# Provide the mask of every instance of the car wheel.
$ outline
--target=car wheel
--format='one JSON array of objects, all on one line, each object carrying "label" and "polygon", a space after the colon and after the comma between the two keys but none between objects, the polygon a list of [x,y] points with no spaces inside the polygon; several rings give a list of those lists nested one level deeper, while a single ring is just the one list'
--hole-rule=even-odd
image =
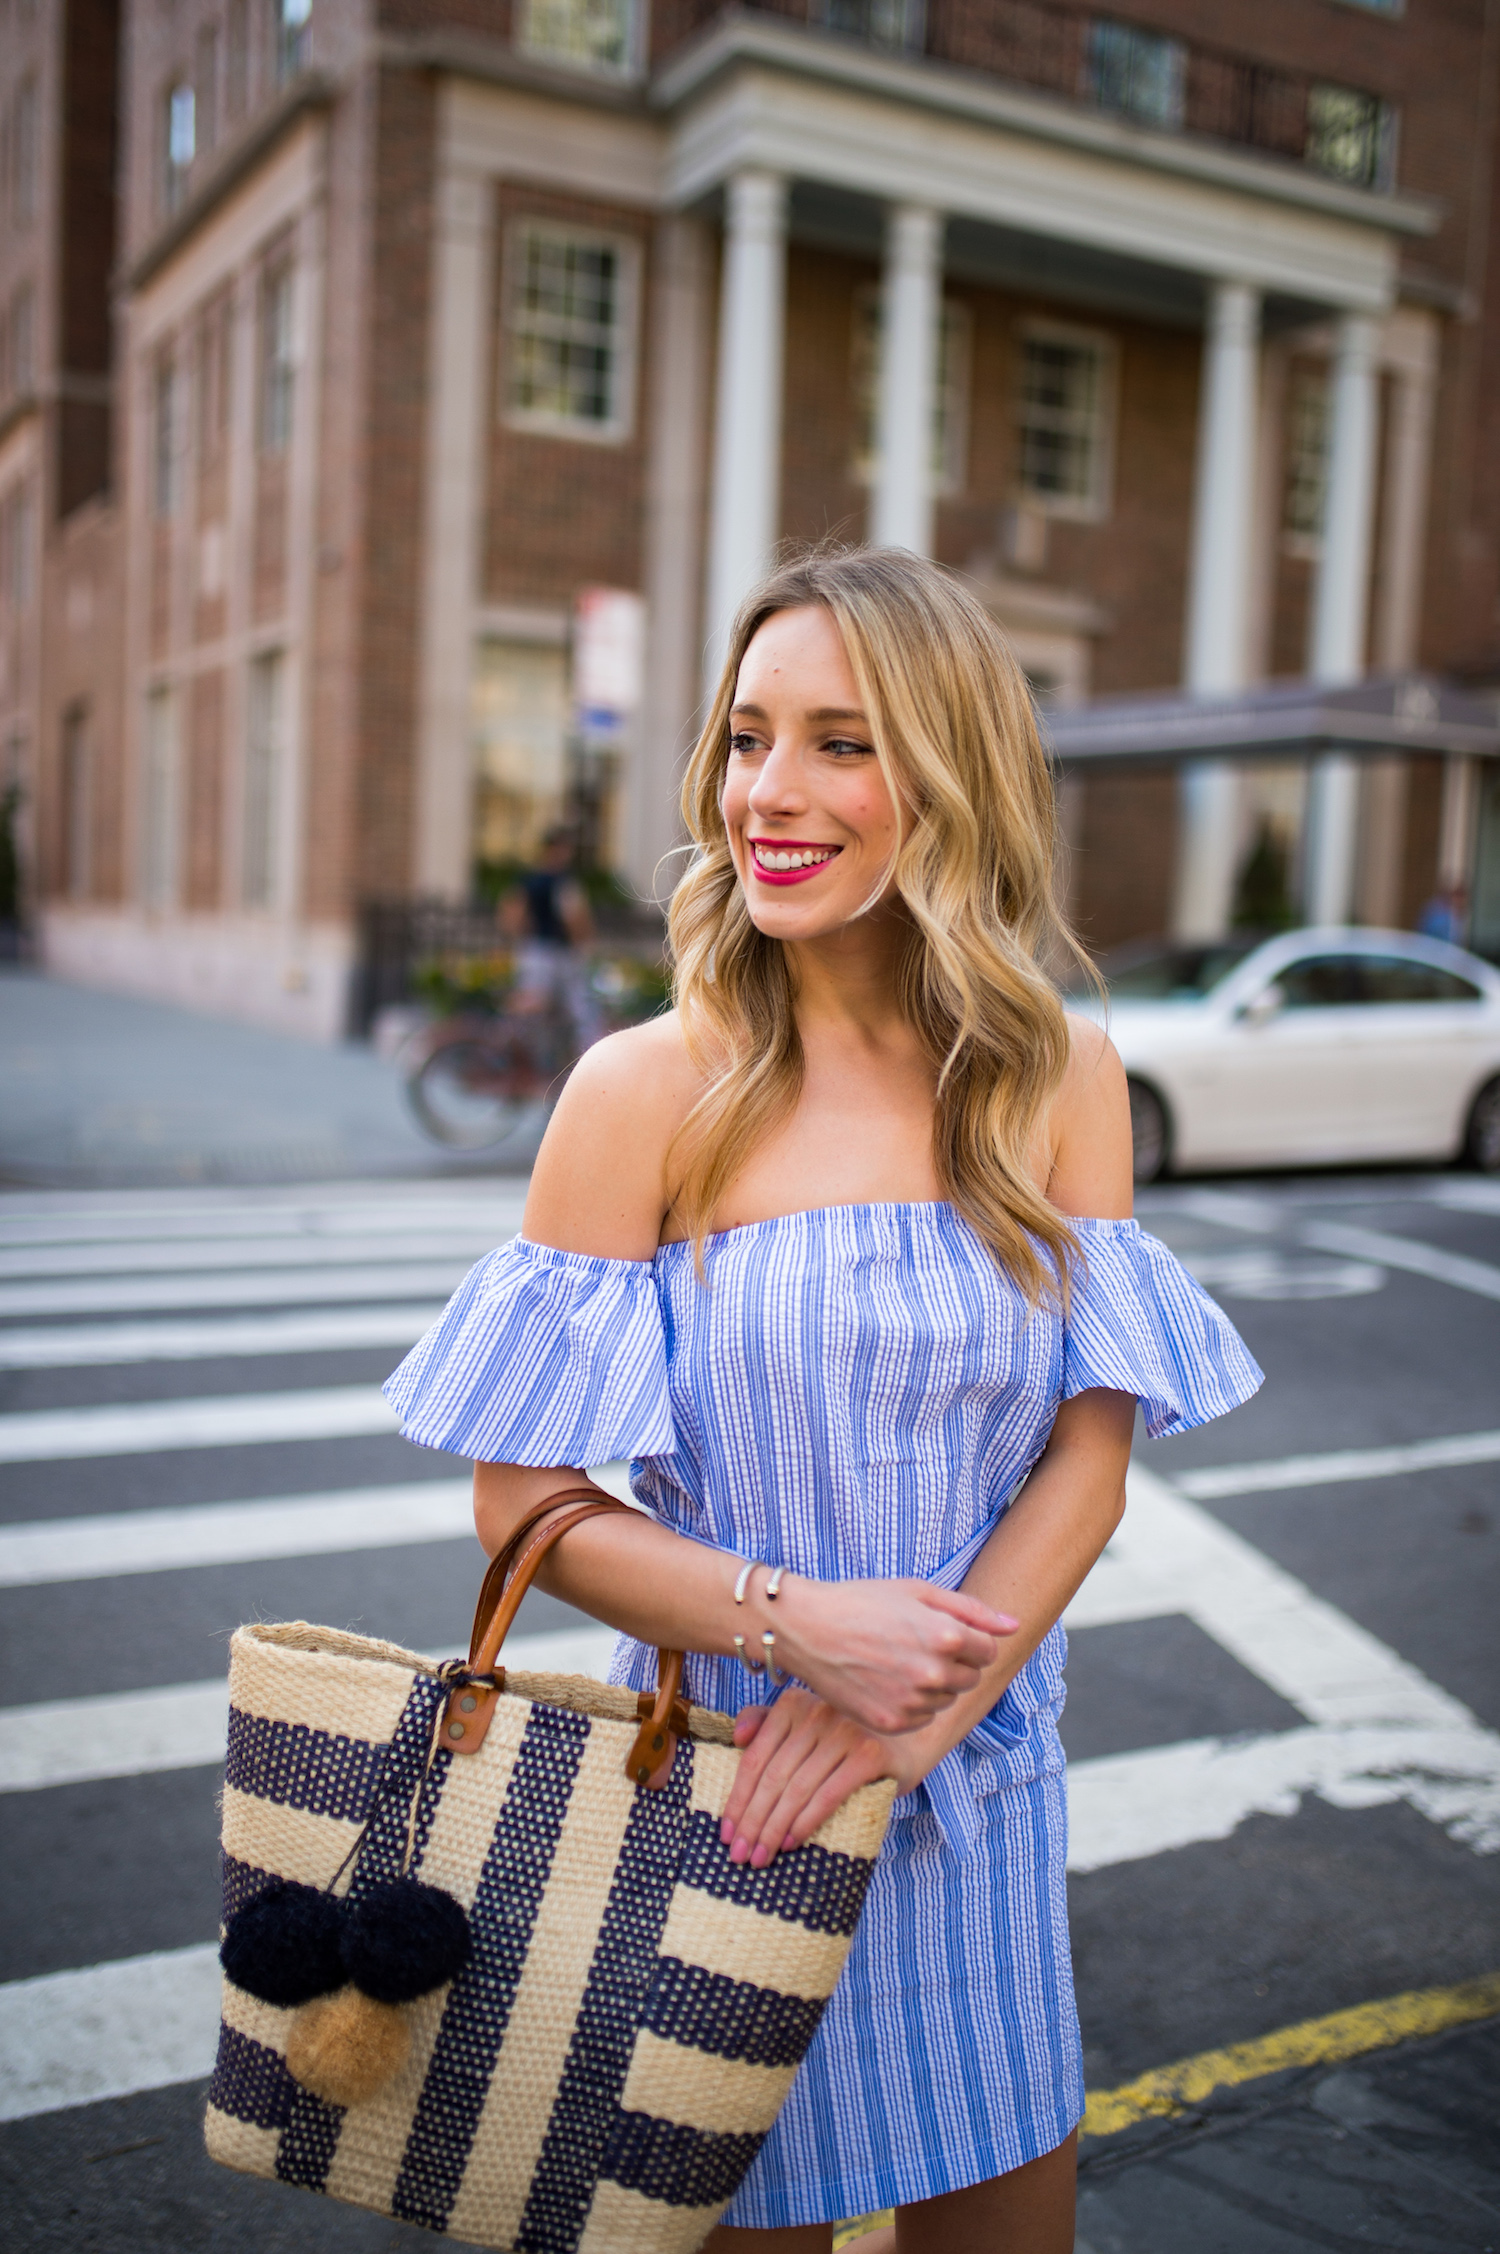
[{"label": "car wheel", "polygon": [[1464,1146],[1464,1155],[1470,1164],[1485,1173],[1500,1173],[1500,1077],[1482,1087],[1470,1111]]},{"label": "car wheel", "polygon": [[1133,1177],[1136,1183],[1147,1184],[1157,1180],[1165,1170],[1169,1153],[1169,1125],[1165,1108],[1159,1097],[1144,1083],[1131,1077],[1128,1082],[1133,1153]]}]

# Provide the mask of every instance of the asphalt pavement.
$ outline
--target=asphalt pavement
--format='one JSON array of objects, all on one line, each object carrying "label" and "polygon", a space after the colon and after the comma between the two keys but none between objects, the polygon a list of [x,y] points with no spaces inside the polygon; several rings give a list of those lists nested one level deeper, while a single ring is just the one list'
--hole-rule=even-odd
[{"label": "asphalt pavement", "polygon": [[[1138,1446],[1125,1525],[1070,1612],[1071,1910],[1091,2109],[1081,2162],[1080,2254],[1279,2254],[1283,2248],[1499,2249],[1500,1674],[1493,1623],[1500,1528],[1500,1184],[1434,1171],[1170,1185],[1142,1196],[1141,1214],[1224,1300],[1268,1375],[1244,1410],[1183,1440]],[[0,2164],[10,2249],[176,2254],[228,2244],[318,2254],[422,2245],[408,2228],[211,2167],[200,2151],[201,2099],[214,2043],[217,1807],[226,1636],[241,1619],[304,1615],[442,1652],[461,1648],[481,1560],[466,1520],[466,1466],[399,1441],[378,1404],[377,1385],[474,1257],[518,1225],[521,1182],[377,1177],[279,1185],[232,1169],[233,1075],[203,1135],[223,1171],[174,1188],[15,1186],[0,1194],[0,1750],[8,1851],[0,1862]],[[534,1654],[596,1665],[609,1638],[556,1601],[533,1595],[519,1624]],[[168,1028],[175,1055],[191,1058],[198,1020]],[[0,1095],[0,1165],[17,1149]],[[295,1076],[262,1101],[295,1107]]]}]

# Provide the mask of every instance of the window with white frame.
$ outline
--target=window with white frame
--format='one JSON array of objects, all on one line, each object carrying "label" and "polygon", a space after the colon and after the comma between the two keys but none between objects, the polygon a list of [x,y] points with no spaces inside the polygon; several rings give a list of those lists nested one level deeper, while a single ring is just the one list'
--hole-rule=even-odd
[{"label": "window with white frame", "polygon": [[1110,337],[1039,322],[1026,327],[1020,335],[1017,395],[1017,490],[1024,500],[1050,514],[1095,520],[1107,514],[1112,474],[1116,350]]},{"label": "window with white frame", "polygon": [[163,147],[162,200],[165,211],[171,213],[177,209],[185,196],[188,177],[196,154],[197,142],[196,94],[192,84],[184,80],[169,86],[163,98]]},{"label": "window with white frame", "polygon": [[1088,46],[1088,84],[1094,101],[1101,107],[1168,130],[1179,130],[1183,124],[1187,50],[1182,41],[1132,25],[1103,20],[1090,24]]},{"label": "window with white frame", "polygon": [[1282,520],[1283,543],[1290,553],[1313,557],[1320,552],[1324,526],[1331,431],[1331,391],[1327,366],[1297,360],[1289,371],[1285,412],[1284,469]]},{"label": "window with white frame", "polygon": [[262,284],[260,311],[260,369],[258,431],[260,452],[277,455],[287,449],[291,442],[295,377],[293,320],[294,304],[294,272],[289,260],[271,267]]},{"label": "window with white frame", "polygon": [[[963,491],[967,464],[968,411],[972,324],[968,306],[946,298],[942,304],[932,414],[930,473],[935,494],[950,495]],[[855,297],[852,366],[855,442],[853,475],[859,483],[874,484],[878,471],[879,389],[883,294],[878,284],[861,289]]]},{"label": "window with white frame", "polygon": [[505,408],[507,421],[518,427],[598,440],[618,440],[628,435],[632,417],[634,342],[639,250],[629,239],[587,233],[543,221],[517,223],[507,240],[505,308]]},{"label": "window with white frame", "polygon": [[1353,185],[1385,189],[1394,182],[1397,113],[1380,98],[1345,87],[1323,84],[1308,88],[1305,158],[1314,168]]},{"label": "window with white frame", "polygon": [[278,905],[277,864],[277,829],[285,761],[286,697],[286,660],[281,651],[256,656],[249,669],[243,773],[241,887],[244,907],[264,911]]},{"label": "window with white frame", "polygon": [[638,73],[643,61],[646,0],[518,0],[515,37],[518,49],[539,59],[620,75]]},{"label": "window with white frame", "polygon": [[156,364],[152,381],[152,427],[151,431],[153,511],[158,519],[168,519],[176,513],[179,495],[180,469],[180,387],[177,367],[173,358],[164,355]]},{"label": "window with white frame", "polygon": [[471,723],[474,766],[474,853],[479,862],[513,862],[533,857],[547,828],[561,820],[567,811],[569,730],[571,705],[567,649],[560,640],[553,645],[495,638],[484,638],[475,647],[471,688]]},{"label": "window with white frame", "polygon": [[925,0],[812,0],[808,20],[816,26],[857,38],[874,47],[899,51],[920,51],[925,41]]},{"label": "window with white frame", "polygon": [[62,758],[63,834],[63,884],[68,897],[76,901],[88,898],[92,876],[92,767],[88,704],[78,702],[67,709],[63,722]]},{"label": "window with white frame", "polygon": [[146,703],[142,769],[140,890],[143,905],[158,912],[172,909],[177,900],[179,847],[179,783],[178,700],[174,690],[160,686],[149,693]]}]

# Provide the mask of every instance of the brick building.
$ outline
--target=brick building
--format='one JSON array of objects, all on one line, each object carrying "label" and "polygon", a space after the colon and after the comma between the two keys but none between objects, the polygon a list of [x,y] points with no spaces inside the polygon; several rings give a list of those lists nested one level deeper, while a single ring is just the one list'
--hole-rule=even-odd
[{"label": "brick building", "polygon": [[[643,888],[674,838],[672,776],[726,612],[779,540],[839,531],[925,549],[972,575],[1046,699],[1061,707],[1176,687],[1205,699],[1302,673],[1326,685],[1423,668],[1483,686],[1500,680],[1500,224],[1496,224],[1500,10],[1485,0],[1154,0],[1095,11],[1045,0],[433,0],[123,0],[0,0],[4,207],[0,220],[0,744],[23,790],[31,887],[48,957],[63,971],[331,1036],[343,1025],[361,901],[467,894],[477,859],[523,851],[584,770],[607,786],[606,851]],[[1472,759],[1429,751],[1347,759],[1079,767],[1064,787],[1076,913],[1097,945],[1153,929],[1221,929],[1250,850],[1271,838],[1305,906],[1323,916],[1408,922],[1440,878],[1461,876],[1500,809]],[[643,661],[597,743],[579,735],[578,604],[599,588],[637,599],[602,613],[643,623]]]}]

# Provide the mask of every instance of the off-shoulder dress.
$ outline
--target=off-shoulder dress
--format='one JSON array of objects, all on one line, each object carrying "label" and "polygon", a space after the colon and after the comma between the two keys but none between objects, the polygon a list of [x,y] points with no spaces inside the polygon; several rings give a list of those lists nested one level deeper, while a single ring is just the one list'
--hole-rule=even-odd
[{"label": "off-shoulder dress", "polygon": [[[408,1439],[477,1459],[537,1466],[590,1466],[630,1457],[634,1494],[663,1523],[689,1538],[815,1578],[914,1577],[957,1587],[1045,1446],[1059,1403],[1091,1387],[1135,1393],[1153,1438],[1189,1430],[1248,1399],[1262,1376],[1234,1328],[1160,1242],[1129,1221],[1076,1220],[1084,1256],[1067,1317],[1029,1306],[956,1208],[930,1202],[835,1206],[793,1213],[711,1237],[701,1283],[689,1245],[671,1242],[643,1263],[568,1253],[519,1238],[479,1263],[385,1388]],[[1084,2092],[1064,1901],[1067,1815],[1060,1718],[1067,1638],[1054,1627],[993,1709],[896,1809],[845,1971],[776,2122],[724,2220],[765,2228],[855,2216],[988,2179],[1055,2148],[1081,2116]],[[690,1654],[686,1682],[695,1702],[729,1712],[775,1695],[732,1658]],[[654,1654],[622,1636],[612,1678],[642,1689],[654,1682]]]}]

